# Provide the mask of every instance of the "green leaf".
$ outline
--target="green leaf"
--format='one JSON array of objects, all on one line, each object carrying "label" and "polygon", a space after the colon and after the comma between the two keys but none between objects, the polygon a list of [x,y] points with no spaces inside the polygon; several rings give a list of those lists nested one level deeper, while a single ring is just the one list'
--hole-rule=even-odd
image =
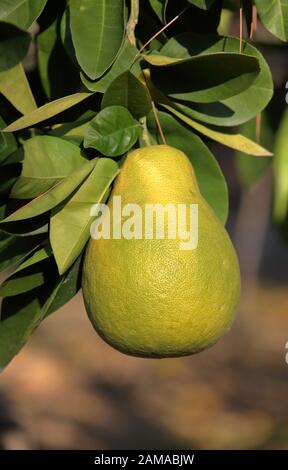
[{"label": "green leaf", "polygon": [[43,313],[45,317],[51,314],[56,311],[60,308],[76,295],[79,290],[81,286],[81,260],[82,256],[79,256],[75,262],[65,274],[58,278],[57,282],[52,291],[44,306]]},{"label": "green leaf", "polygon": [[29,34],[13,25],[6,23],[0,21],[0,72],[2,72],[13,67],[23,60],[28,50],[30,43],[31,38]]},{"label": "green leaf", "polygon": [[277,222],[283,222],[287,216],[288,210],[288,110],[286,109],[281,121],[279,128],[276,135],[274,154],[275,154],[274,161],[275,194],[274,207],[274,215]]},{"label": "green leaf", "polygon": [[256,7],[261,20],[264,25],[269,31],[280,39],[284,41],[288,41],[288,5],[287,0],[255,0]]},{"label": "green leaf", "polygon": [[135,118],[140,118],[148,114],[151,109],[151,98],[147,87],[134,76],[130,71],[127,71],[117,77],[108,88],[103,97],[101,105],[102,109],[110,106],[117,105],[122,106],[127,108]]},{"label": "green leaf", "polygon": [[75,170],[88,161],[84,158],[79,147],[71,143],[60,138],[46,135],[47,136],[37,136],[27,140],[23,143],[24,155],[23,166],[21,175],[16,182],[12,189],[10,197],[18,199],[30,199],[38,196],[48,190],[58,182],[62,180],[69,175]]},{"label": "green leaf", "polygon": [[4,368],[26,343],[32,333],[39,324],[42,318],[41,306],[42,298],[33,292],[29,292],[18,296],[5,298],[2,303],[0,323],[0,367]]},{"label": "green leaf", "polygon": [[[272,159],[270,157],[256,158],[237,152],[235,162],[238,176],[242,185],[246,188],[249,188],[258,181],[258,180],[272,163]],[[261,123],[260,144],[266,148],[273,149],[273,144],[274,138],[273,133],[268,121],[266,113],[262,113]],[[253,119],[242,125],[240,129],[241,134],[252,139],[256,139],[256,120],[254,117]]]},{"label": "green leaf", "polygon": [[91,216],[90,212],[93,205],[103,201],[111,184],[119,171],[117,163],[110,159],[100,158],[92,172],[85,182],[66,204],[52,212],[50,227],[50,241],[58,268],[60,274],[63,274],[72,264],[82,251],[90,235],[90,227],[95,217]]},{"label": "green leaf", "polygon": [[24,261],[9,278],[4,281],[0,287],[0,297],[8,297],[21,294],[37,288],[45,283],[45,271],[43,262],[52,256],[52,250],[48,247],[38,249],[30,258],[29,258]]},{"label": "green leaf", "polygon": [[188,2],[197,7],[206,10],[208,10],[212,4],[215,0],[188,0]]},{"label": "green leaf", "polygon": [[124,35],[124,0],[74,0],[70,2],[71,28],[72,38],[74,45],[77,59],[84,72],[92,79],[99,78],[113,63],[121,46]]},{"label": "green leaf", "polygon": [[[185,153],[191,161],[194,169],[201,193],[223,224],[226,224],[228,213],[228,192],[226,182],[221,170],[215,158],[208,148],[197,135],[196,135],[186,126],[170,115],[162,112],[158,112],[158,116],[168,145],[177,148]],[[147,121],[149,131],[153,137],[155,142],[160,144],[161,140],[158,134],[158,128],[152,115],[150,114]]]},{"label": "green leaf", "polygon": [[[259,51],[248,43],[243,40],[243,53],[255,57],[259,62],[260,68],[260,72],[253,83],[245,90],[235,96],[213,103],[185,103],[177,102],[177,108],[183,113],[194,119],[200,120],[211,124],[223,126],[233,126],[241,124],[253,118],[265,108],[269,102],[273,94],[273,83],[271,73],[268,65]],[[207,54],[219,52],[234,53],[239,52],[239,39],[230,37],[221,37],[217,36],[191,33],[182,33],[169,40],[161,50],[161,54],[175,58],[188,58],[195,55]]]},{"label": "green leaf", "polygon": [[172,107],[168,105],[162,105],[162,106],[188,125],[206,136],[224,145],[249,155],[258,156],[272,156],[271,152],[268,151],[256,143],[246,137],[239,134],[227,134],[208,128],[186,116],[181,113]]},{"label": "green leaf", "polygon": [[195,102],[207,103],[225,99],[238,94],[249,87],[256,78],[259,71],[259,65],[258,60],[254,57],[243,54],[222,52],[195,56],[188,59],[182,59],[156,55],[151,55],[145,56],[145,60],[154,66],[151,71],[151,78],[153,83],[165,94],[176,99]]},{"label": "green leaf", "polygon": [[135,61],[138,51],[128,40],[124,40],[123,44],[117,56],[115,61],[112,66],[100,79],[96,81],[92,81],[88,78],[81,72],[81,79],[84,85],[90,90],[94,92],[99,92],[104,93],[106,90],[117,76],[128,70],[132,73],[137,76],[140,74],[141,70],[139,64],[139,60]]},{"label": "green leaf", "polygon": [[9,234],[0,231],[0,270],[1,272],[15,265],[18,261],[22,259],[37,246],[38,246],[44,238],[40,235],[36,235],[23,237]]},{"label": "green leaf", "polygon": [[30,112],[37,108],[37,106],[21,62],[14,67],[4,71],[0,72],[0,91],[5,97],[8,100],[12,103],[15,108],[23,114],[29,113]]},{"label": "green leaf", "polygon": [[104,109],[96,115],[96,116],[90,123],[84,137],[84,147],[87,148],[92,147],[99,151],[104,155],[112,157],[120,156],[130,149],[135,144],[141,133],[141,127],[137,121],[133,119],[129,111],[125,108],[121,106],[111,106]]},{"label": "green leaf", "polygon": [[[6,160],[8,156],[17,150],[17,143],[15,137],[12,135],[14,134],[4,133],[0,131],[0,163],[4,162],[4,160]],[[0,129],[4,127],[5,127],[5,123],[1,117],[0,118]]]},{"label": "green leaf", "polygon": [[55,207],[65,199],[83,182],[93,169],[97,159],[93,159],[95,160],[89,161],[76,170],[70,175],[57,183],[50,189],[17,210],[0,222],[1,224],[23,220],[35,217],[48,211]]},{"label": "green leaf", "polygon": [[48,283],[30,292],[11,297],[4,298],[2,305],[0,320],[0,367],[5,367],[26,343],[35,329],[37,328],[43,319],[59,308],[76,294],[80,286],[79,280],[81,272],[81,256],[65,275],[60,277],[57,274],[55,263],[49,263],[50,271],[45,267],[46,274],[50,276]]},{"label": "green leaf", "polygon": [[0,0],[0,21],[4,21],[15,25],[22,29],[28,29],[32,24],[40,15],[44,7],[48,0]]},{"label": "green leaf", "polygon": [[57,115],[58,114],[72,107],[91,96],[91,93],[75,93],[75,94],[64,97],[48,103],[42,106],[20,118],[2,130],[8,132],[12,132],[27,128],[28,127],[34,126],[39,123]]}]

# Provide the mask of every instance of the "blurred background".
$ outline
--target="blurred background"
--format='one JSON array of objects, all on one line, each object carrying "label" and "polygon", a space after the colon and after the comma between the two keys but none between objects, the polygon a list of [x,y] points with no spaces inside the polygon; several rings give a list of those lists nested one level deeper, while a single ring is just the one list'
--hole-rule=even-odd
[{"label": "blurred background", "polygon": [[[240,259],[243,286],[241,303],[231,332],[214,347],[198,355],[180,359],[150,360],[132,358],[115,351],[104,343],[92,329],[79,294],[55,315],[48,318],[40,327],[28,344],[1,375],[0,386],[0,449],[172,449],[288,449],[288,252],[287,229],[285,221],[277,224],[273,221],[273,167],[268,164],[263,171],[257,170],[249,157],[239,170],[239,160],[221,146],[212,146],[229,184],[230,198],[230,216],[228,227]],[[276,90],[268,115],[269,127],[273,135],[277,132],[286,105],[287,48],[259,27],[255,42],[265,56],[272,70]],[[231,32],[238,36],[238,20],[235,16],[231,23]],[[27,68],[31,70],[33,80],[33,49],[27,59]],[[248,184],[245,175],[258,174],[254,183]]]}]

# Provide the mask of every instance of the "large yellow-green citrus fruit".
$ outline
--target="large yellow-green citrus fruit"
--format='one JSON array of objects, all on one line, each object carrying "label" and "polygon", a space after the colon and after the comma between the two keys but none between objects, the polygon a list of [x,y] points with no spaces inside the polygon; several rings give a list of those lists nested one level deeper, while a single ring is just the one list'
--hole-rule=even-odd
[{"label": "large yellow-green citrus fruit", "polygon": [[[110,214],[105,214],[111,221],[113,214],[113,196],[121,196],[122,206],[136,202],[144,211],[145,204],[185,204],[188,210],[191,204],[198,204],[198,246],[194,249],[180,249],[180,238],[168,239],[168,218],[165,218],[166,227],[165,238],[139,239],[90,239],[86,252],[83,273],[83,292],[86,308],[91,321],[100,336],[113,347],[127,354],[145,357],[171,357],[192,354],[211,346],[229,330],[239,298],[240,288],[240,278],[237,258],[227,232],[200,193],[192,166],[185,154],[169,146],[159,145],[135,150],[129,154],[116,181],[108,203]],[[128,220],[126,215],[121,222]]]}]

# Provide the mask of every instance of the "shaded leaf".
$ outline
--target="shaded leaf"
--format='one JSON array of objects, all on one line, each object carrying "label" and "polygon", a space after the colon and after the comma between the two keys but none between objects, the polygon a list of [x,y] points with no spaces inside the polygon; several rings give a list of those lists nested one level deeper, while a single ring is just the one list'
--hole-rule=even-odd
[{"label": "shaded leaf", "polygon": [[139,137],[141,132],[141,127],[137,121],[133,118],[128,110],[121,106],[111,106],[100,111],[93,120],[91,120],[84,137],[84,147],[87,148],[92,147],[99,151],[104,155],[114,157],[124,154],[127,151],[133,146]]},{"label": "shaded leaf", "polygon": [[133,45],[126,39],[123,44],[112,66],[100,79],[96,81],[92,81],[88,78],[81,72],[81,79],[84,85],[90,90],[94,92],[100,92],[104,93],[108,87],[118,75],[128,70],[132,73],[137,76],[140,74],[141,70],[139,66],[139,60],[133,63],[138,53],[137,48]]},{"label": "shaded leaf", "polygon": [[45,277],[43,271],[43,262],[52,256],[51,246],[47,245],[46,246],[38,249],[29,257],[25,259],[9,278],[4,281],[0,287],[0,297],[4,297],[18,295],[20,294],[36,288],[45,283]]},{"label": "shaded leaf", "polygon": [[0,198],[4,198],[7,200],[8,197],[12,188],[20,174],[21,170],[21,164],[17,163],[8,164],[9,157],[3,164],[1,168],[0,175]]},{"label": "shaded leaf", "polygon": [[206,10],[208,10],[212,4],[215,0],[188,0],[188,2],[197,7]]},{"label": "shaded leaf", "polygon": [[65,275],[61,277],[57,276],[56,265],[51,263],[50,276],[49,283],[30,292],[11,297],[4,298],[2,305],[0,320],[0,367],[5,367],[27,342],[31,335],[45,317],[59,308],[76,294],[80,286],[79,282],[81,261],[79,256],[79,258]]},{"label": "shaded leaf", "polygon": [[117,105],[122,106],[127,108],[135,118],[140,118],[148,114],[151,109],[151,98],[147,87],[134,76],[130,71],[126,71],[115,79],[107,89],[103,97],[101,105],[102,109],[110,106]]},{"label": "shaded leaf", "polygon": [[149,0],[151,7],[157,16],[161,23],[162,21],[163,23],[164,15],[165,5],[167,2],[167,0]]},{"label": "shaded leaf", "polygon": [[42,316],[41,307],[42,300],[40,294],[35,294],[35,292],[29,292],[18,296],[5,298],[2,303],[0,323],[0,367],[2,368],[6,366],[25,344],[32,333],[41,321]]},{"label": "shaded leaf", "polygon": [[8,23],[0,22],[0,73],[15,66],[24,59],[28,50],[31,38],[29,34],[13,25]]},{"label": "shaded leaf", "polygon": [[168,110],[182,121],[199,132],[212,139],[220,143],[236,150],[238,150],[246,154],[256,156],[272,156],[271,152],[268,151],[256,143],[246,137],[239,134],[226,134],[212,129],[204,126],[201,124],[184,115],[172,107],[168,105],[161,105]]},{"label": "shaded leaf", "polygon": [[121,46],[124,35],[124,0],[74,0],[69,3],[70,11],[70,19],[72,38],[75,49],[77,59],[84,72],[92,79],[99,78],[112,64]]},{"label": "shaded leaf", "polygon": [[51,314],[56,311],[64,305],[70,300],[74,297],[79,290],[81,286],[81,260],[82,256],[80,255],[74,263],[66,273],[60,277],[58,279],[53,289],[44,306],[43,313],[45,317]]},{"label": "shaded leaf", "polygon": [[[17,150],[17,143],[15,138],[12,134],[8,133],[4,133],[0,131],[0,163],[7,159],[8,156]],[[5,123],[1,117],[0,118],[0,129],[4,128],[6,126]]]},{"label": "shaded leaf", "polygon": [[64,273],[76,259],[82,251],[90,235],[90,226],[94,219],[90,214],[91,209],[93,205],[103,201],[111,184],[119,171],[117,163],[110,159],[100,158],[91,174],[77,192],[73,195],[71,199],[61,207],[53,211],[50,224],[50,241],[58,268],[60,274]]},{"label": "shaded leaf", "polygon": [[145,60],[154,66],[151,71],[151,78],[154,84],[164,93],[174,98],[189,101],[207,103],[229,98],[240,93],[252,84],[259,72],[259,65],[258,60],[254,57],[243,54],[229,53],[222,52],[195,56],[188,59],[182,59],[156,55],[151,55],[145,56]]},{"label": "shaded leaf", "polygon": [[95,160],[89,161],[76,170],[70,175],[57,183],[50,189],[17,210],[0,222],[1,224],[23,220],[35,217],[48,211],[55,207],[70,195],[85,179],[93,169],[97,159],[93,159]]},{"label": "shaded leaf", "polygon": [[[45,92],[49,99],[56,99],[79,90],[80,81],[79,72],[68,56],[61,41],[59,30],[58,17],[51,25],[37,36],[37,40],[38,64],[41,81]],[[63,74],[63,70],[65,70],[65,74]],[[69,76],[69,80],[67,80],[67,76]]]},{"label": "shaded leaf", "polygon": [[22,172],[12,189],[10,197],[20,199],[30,199],[38,196],[48,190],[58,182],[66,177],[76,169],[83,165],[87,161],[82,154],[79,147],[69,142],[57,137],[49,136],[36,136],[24,142],[23,146],[24,152],[24,156]]},{"label": "shaded leaf", "polygon": [[[237,95],[214,103],[199,103],[177,102],[177,109],[192,118],[212,124],[224,126],[233,126],[241,124],[249,120],[255,116],[265,108],[269,102],[273,94],[273,83],[271,73],[268,65],[260,52],[254,47],[247,42],[243,41],[243,53],[256,57],[259,62],[260,72],[253,83],[248,88]],[[167,42],[161,50],[161,54],[175,58],[188,58],[195,55],[202,54],[208,54],[216,52],[239,52],[239,39],[230,37],[221,37],[213,35],[207,35],[191,33],[182,33],[171,39]]]},{"label": "shaded leaf", "polygon": [[23,237],[8,234],[0,231],[0,271],[3,271],[12,266],[20,260],[22,259],[37,246],[40,244],[43,239],[42,235],[38,235]]},{"label": "shaded leaf", "polygon": [[[170,115],[162,112],[158,112],[158,116],[168,145],[177,148],[185,153],[190,160],[194,169],[201,193],[223,224],[226,224],[228,213],[228,192],[226,182],[221,170],[215,158],[208,148],[197,135],[196,135],[186,126]],[[148,128],[154,139],[155,143],[161,144],[161,139],[158,133],[158,128],[151,113],[147,122]]]},{"label": "shaded leaf", "polygon": [[70,108],[91,96],[91,93],[75,93],[75,94],[63,97],[56,100],[48,103],[42,106],[20,118],[5,128],[4,132],[12,132],[29,127],[33,126],[54,116]]}]

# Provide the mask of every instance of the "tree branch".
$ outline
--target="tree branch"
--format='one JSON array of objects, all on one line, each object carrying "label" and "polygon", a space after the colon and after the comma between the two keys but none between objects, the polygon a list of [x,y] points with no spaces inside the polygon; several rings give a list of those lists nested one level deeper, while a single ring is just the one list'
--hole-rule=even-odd
[{"label": "tree branch", "polygon": [[136,43],[135,30],[138,23],[139,11],[139,0],[131,0],[131,8],[129,20],[127,24],[126,30],[127,32],[127,37],[129,41],[132,45],[136,46]]}]

